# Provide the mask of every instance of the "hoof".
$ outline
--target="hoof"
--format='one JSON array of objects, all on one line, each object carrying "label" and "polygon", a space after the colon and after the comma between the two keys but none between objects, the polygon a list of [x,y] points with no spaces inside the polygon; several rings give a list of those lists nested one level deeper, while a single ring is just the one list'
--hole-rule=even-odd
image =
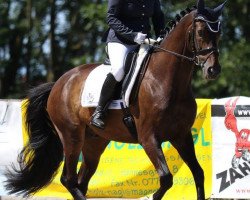
[{"label": "hoof", "polygon": [[75,200],[87,200],[87,199],[78,188],[73,188],[75,189],[71,189],[70,192],[74,199]]}]

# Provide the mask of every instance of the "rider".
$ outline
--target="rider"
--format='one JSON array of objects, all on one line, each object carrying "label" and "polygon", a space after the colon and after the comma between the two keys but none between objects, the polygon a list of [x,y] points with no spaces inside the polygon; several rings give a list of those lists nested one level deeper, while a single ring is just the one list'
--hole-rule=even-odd
[{"label": "rider", "polygon": [[105,114],[112,99],[116,84],[122,80],[124,75],[124,59],[128,53],[136,49],[139,45],[143,43],[146,37],[150,37],[150,19],[153,25],[156,37],[160,36],[161,31],[163,31],[165,23],[164,17],[159,0],[108,0],[108,4],[107,21],[109,28],[105,34],[103,38],[107,44],[111,66],[111,72],[107,76],[102,87],[99,102],[97,107],[91,118],[91,124],[98,128],[103,129],[105,128],[105,121],[104,123]]}]

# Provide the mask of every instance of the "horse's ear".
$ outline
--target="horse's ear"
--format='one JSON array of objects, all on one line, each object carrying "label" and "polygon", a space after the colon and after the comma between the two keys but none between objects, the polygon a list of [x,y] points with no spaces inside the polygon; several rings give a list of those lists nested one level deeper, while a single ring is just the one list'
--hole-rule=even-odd
[{"label": "horse's ear", "polygon": [[201,12],[205,9],[205,5],[204,0],[198,0],[197,3],[197,12],[199,13],[203,13]]},{"label": "horse's ear", "polygon": [[227,1],[227,0],[226,1],[215,8],[214,9],[213,8],[215,15],[219,17],[222,13],[224,6]]}]

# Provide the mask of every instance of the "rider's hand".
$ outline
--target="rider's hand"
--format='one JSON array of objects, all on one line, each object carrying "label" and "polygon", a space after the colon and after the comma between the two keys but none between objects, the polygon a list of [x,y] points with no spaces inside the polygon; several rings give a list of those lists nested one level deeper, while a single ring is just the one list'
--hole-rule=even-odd
[{"label": "rider's hand", "polygon": [[138,43],[139,44],[145,43],[144,42],[147,36],[147,34],[144,34],[140,32],[139,31],[134,39],[134,42]]}]

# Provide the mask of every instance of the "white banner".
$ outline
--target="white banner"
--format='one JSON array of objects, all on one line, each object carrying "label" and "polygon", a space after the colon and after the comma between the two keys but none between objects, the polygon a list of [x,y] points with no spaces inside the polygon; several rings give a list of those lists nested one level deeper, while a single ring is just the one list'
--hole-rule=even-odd
[{"label": "white banner", "polygon": [[7,194],[5,190],[4,191],[3,183],[5,179],[3,175],[6,169],[12,162],[16,163],[17,156],[23,146],[22,128],[21,107],[21,101],[7,100],[0,100],[0,197],[1,195],[5,195]]},{"label": "white banner", "polygon": [[212,198],[225,198],[250,199],[250,98],[239,96],[241,97],[233,97],[221,99],[216,99],[212,101],[212,125],[213,157],[213,169]]}]

